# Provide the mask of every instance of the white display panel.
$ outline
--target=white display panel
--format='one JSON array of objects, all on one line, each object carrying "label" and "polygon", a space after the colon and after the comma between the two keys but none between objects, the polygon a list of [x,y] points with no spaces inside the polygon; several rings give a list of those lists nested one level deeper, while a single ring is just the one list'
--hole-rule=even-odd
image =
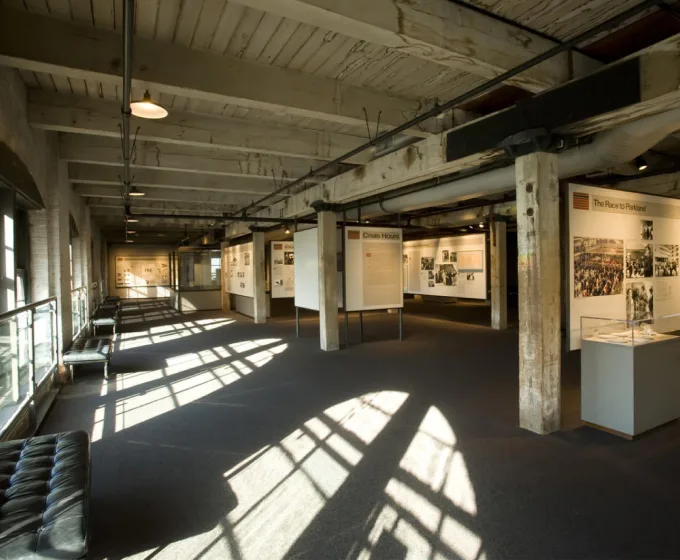
[{"label": "white display panel", "polygon": [[165,286],[169,285],[169,263],[167,255],[161,255],[157,256],[116,256],[116,288],[147,286]]},{"label": "white display panel", "polygon": [[487,299],[486,248],[486,234],[474,234],[469,235],[405,242],[403,250],[404,292],[412,294],[481,299]]},{"label": "white display panel", "polygon": [[345,262],[347,299],[346,303],[348,311],[357,311],[396,308],[403,307],[402,241],[402,230],[395,228],[350,227],[345,228]]},{"label": "white display panel", "polygon": [[290,298],[295,296],[295,269],[294,246],[294,242],[271,242],[271,298]]},{"label": "white display panel", "polygon": [[680,284],[678,255],[680,243],[680,201],[648,195],[570,184],[568,196],[569,219],[568,246],[568,269],[570,349],[579,349],[581,340],[580,325],[582,315],[623,320],[645,320],[660,316],[680,313]]},{"label": "white display panel", "polygon": [[[319,311],[319,305],[318,228],[314,228],[294,233],[294,280],[295,306],[302,308]],[[338,307],[341,308],[343,304],[342,285],[342,274],[339,270],[337,274],[338,290]],[[341,234],[338,230],[338,250],[341,250]],[[340,252],[336,261],[341,263]]]},{"label": "white display panel", "polygon": [[226,292],[253,298],[254,296],[253,271],[253,242],[242,244],[225,248],[226,258],[226,264],[224,288]]}]

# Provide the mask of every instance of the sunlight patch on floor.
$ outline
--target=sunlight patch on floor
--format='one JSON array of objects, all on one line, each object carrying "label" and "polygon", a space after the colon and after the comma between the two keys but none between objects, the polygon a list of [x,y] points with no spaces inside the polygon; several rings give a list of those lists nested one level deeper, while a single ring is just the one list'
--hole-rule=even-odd
[{"label": "sunlight patch on floor", "polygon": [[389,482],[385,490],[385,503],[377,517],[357,558],[361,560],[370,560],[372,552],[382,538],[388,540],[401,551],[400,558],[411,559],[431,558],[438,560],[457,558],[464,560],[483,560],[487,557],[482,549],[482,541],[472,528],[477,511],[476,499],[463,456],[456,448],[456,437],[444,416],[436,407],[430,407],[400,464],[398,472]]},{"label": "sunlight patch on floor", "polygon": [[[119,432],[185,405],[195,402],[235,382],[256,369],[261,368],[287,349],[288,345],[279,339],[264,339],[244,342],[250,347],[259,351],[251,354],[243,353],[239,356],[247,361],[249,365],[240,360],[234,360],[231,352],[222,346],[166,358],[166,365],[163,369],[117,375],[114,381],[102,385],[102,397],[108,391],[110,396],[123,395],[115,400],[115,432]],[[93,425],[93,441],[101,439],[106,409],[102,406],[95,413]]]},{"label": "sunlight patch on floor", "polygon": [[123,351],[166,342],[187,337],[234,323],[235,321],[231,319],[204,319],[191,322],[179,322],[150,328],[146,331],[137,331],[129,333],[122,333],[118,335],[118,340],[120,340],[119,351]]}]

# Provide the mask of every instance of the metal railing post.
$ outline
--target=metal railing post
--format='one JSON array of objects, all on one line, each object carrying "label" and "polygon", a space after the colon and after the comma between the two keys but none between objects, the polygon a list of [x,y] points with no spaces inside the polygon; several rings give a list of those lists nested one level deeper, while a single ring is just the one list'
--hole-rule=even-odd
[{"label": "metal railing post", "polygon": [[33,430],[37,425],[37,407],[35,399],[36,388],[35,347],[35,309],[30,309],[29,314],[30,328],[30,332],[28,348],[29,356],[28,355],[30,401],[29,402],[29,424]]}]

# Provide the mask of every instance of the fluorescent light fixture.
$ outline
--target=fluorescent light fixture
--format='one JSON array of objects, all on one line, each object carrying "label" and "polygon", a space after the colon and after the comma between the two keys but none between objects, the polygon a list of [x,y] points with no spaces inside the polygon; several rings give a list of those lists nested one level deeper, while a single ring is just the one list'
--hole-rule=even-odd
[{"label": "fluorescent light fixture", "polygon": [[129,223],[137,223],[139,220],[135,218],[128,217],[126,221]]},{"label": "fluorescent light fixture", "polygon": [[129,230],[128,229],[127,234],[135,234],[138,233],[134,230]]},{"label": "fluorescent light fixture", "polygon": [[484,226],[484,222],[480,222],[479,224],[479,228],[483,228]]},{"label": "fluorescent light fixture", "polygon": [[128,192],[129,196],[145,196],[145,193],[138,190],[136,186],[132,186],[129,193]]},{"label": "fluorescent light fixture", "polygon": [[130,103],[131,111],[132,115],[142,118],[151,119],[160,119],[164,118],[168,115],[168,111],[161,106],[152,101],[149,91],[146,90],[142,100],[140,101]]},{"label": "fluorescent light fixture", "polygon": [[135,241],[131,239],[126,239],[126,242],[128,243],[132,243]]}]

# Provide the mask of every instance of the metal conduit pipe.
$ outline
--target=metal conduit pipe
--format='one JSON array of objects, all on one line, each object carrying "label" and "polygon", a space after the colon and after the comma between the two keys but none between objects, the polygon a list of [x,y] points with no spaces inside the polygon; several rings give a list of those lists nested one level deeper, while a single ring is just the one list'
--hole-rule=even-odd
[{"label": "metal conduit pipe", "polygon": [[[607,169],[630,161],[642,154],[670,134],[680,129],[680,109],[675,109],[670,111],[647,117],[598,134],[591,143],[558,153],[558,171],[560,179],[566,179],[600,169]],[[444,183],[433,188],[399,196],[377,203],[362,206],[361,211],[362,217],[370,217],[416,210],[428,207],[448,204],[468,198],[488,195],[515,189],[515,168],[514,164],[507,167]]]},{"label": "metal conduit pipe", "polygon": [[123,174],[123,195],[125,202],[127,200],[131,186],[131,176],[130,161],[131,157],[130,130],[131,106],[130,108],[131,90],[132,50],[134,23],[133,24],[134,12],[134,0],[124,0],[123,5],[124,28],[123,33],[124,37],[123,46],[123,95],[121,112],[122,114],[122,128]]}]

